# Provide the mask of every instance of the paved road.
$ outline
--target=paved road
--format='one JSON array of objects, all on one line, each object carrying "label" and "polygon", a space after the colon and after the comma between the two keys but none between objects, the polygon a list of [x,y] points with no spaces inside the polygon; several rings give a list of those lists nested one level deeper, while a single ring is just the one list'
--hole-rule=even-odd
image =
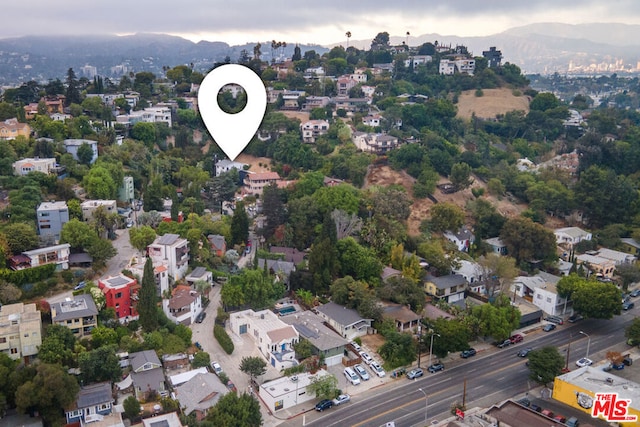
[{"label": "paved road", "polygon": [[[552,333],[536,332],[526,337],[524,342],[501,350],[493,348],[468,360],[457,359],[447,364],[446,371],[435,374],[428,374],[414,381],[401,378],[384,387],[354,396],[350,404],[321,413],[311,412],[304,415],[306,425],[327,427],[337,426],[377,427],[394,420],[396,427],[425,426],[425,396],[419,389],[424,390],[428,396],[427,418],[429,422],[433,420],[442,420],[450,416],[449,409],[452,402],[462,401],[465,379],[466,383],[466,404],[468,408],[490,406],[511,397],[521,397],[538,386],[528,379],[529,372],[522,358],[515,355],[523,347],[539,348],[548,345],[557,346],[564,355],[571,338],[569,368],[574,369],[576,360],[586,354],[588,339],[580,331],[586,332],[590,337],[590,356],[595,362],[604,359],[606,351],[612,350],[625,351],[629,349],[625,344],[624,329],[638,313],[633,310],[611,320],[587,320],[573,324],[565,324]],[[282,424],[286,426],[303,426],[303,417],[298,417]],[[591,420],[591,424],[600,425]],[[632,367],[630,371],[638,368]]]},{"label": "paved road", "polygon": [[129,229],[127,228],[120,230],[116,230],[117,238],[111,242],[118,253],[115,256],[107,262],[107,267],[105,271],[102,275],[103,277],[117,275],[127,266],[134,255],[140,255],[139,251],[131,246],[129,239]]}]

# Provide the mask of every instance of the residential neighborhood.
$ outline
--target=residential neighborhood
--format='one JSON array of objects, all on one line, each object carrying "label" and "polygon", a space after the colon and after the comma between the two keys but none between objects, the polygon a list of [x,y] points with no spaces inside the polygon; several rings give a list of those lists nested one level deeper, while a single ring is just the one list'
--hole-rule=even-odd
[{"label": "residential neighborhood", "polygon": [[[596,400],[589,378],[597,378],[629,402],[627,415],[640,416],[635,390],[640,382],[631,361],[640,353],[640,324],[635,303],[640,295],[639,95],[637,85],[620,83],[621,78],[601,77],[602,88],[621,90],[596,103],[585,87],[568,98],[533,88],[530,79],[494,45],[475,53],[465,45],[433,40],[419,45],[391,42],[388,32],[379,32],[366,48],[338,45],[322,53],[296,45],[291,55],[285,55],[286,42],[258,43],[218,67],[233,62],[251,68],[265,85],[268,106],[259,128],[238,159],[227,158],[200,118],[197,92],[208,71],[191,64],[168,64],[160,72],[132,71],[113,78],[91,63],[60,76],[0,89],[0,347],[4,381],[0,393],[0,426],[24,425],[23,416],[40,425],[92,426],[343,425],[515,425],[604,425],[580,401],[582,394]],[[226,84],[216,100],[228,115],[243,110],[248,95],[240,84]],[[487,115],[484,100],[500,95],[497,113]]]}]

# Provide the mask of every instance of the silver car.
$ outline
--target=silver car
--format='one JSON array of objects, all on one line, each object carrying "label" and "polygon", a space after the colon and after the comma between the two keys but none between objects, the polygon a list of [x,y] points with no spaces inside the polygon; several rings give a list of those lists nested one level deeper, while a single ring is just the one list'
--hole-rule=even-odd
[{"label": "silver car", "polygon": [[353,368],[358,375],[364,380],[366,381],[370,379],[370,377],[368,373],[365,369],[361,364],[356,364]]}]

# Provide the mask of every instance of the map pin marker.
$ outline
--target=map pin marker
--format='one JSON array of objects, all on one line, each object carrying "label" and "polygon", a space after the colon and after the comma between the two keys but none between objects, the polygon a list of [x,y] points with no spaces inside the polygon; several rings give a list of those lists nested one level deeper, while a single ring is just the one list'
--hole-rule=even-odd
[{"label": "map pin marker", "polygon": [[[198,103],[201,116],[210,134],[218,145],[232,161],[236,158],[249,143],[256,132],[265,114],[267,102],[267,96],[265,87],[259,76],[250,68],[236,64],[225,64],[214,69],[206,75],[200,86],[198,94]],[[243,88],[247,96],[246,106],[243,110],[235,114],[227,113],[220,108],[217,99],[220,90],[224,85],[235,83]]]}]

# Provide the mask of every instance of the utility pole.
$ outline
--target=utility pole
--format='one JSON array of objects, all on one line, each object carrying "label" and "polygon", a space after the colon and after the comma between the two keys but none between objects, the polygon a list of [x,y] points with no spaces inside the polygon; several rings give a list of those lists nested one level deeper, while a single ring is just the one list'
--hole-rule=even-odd
[{"label": "utility pole", "polygon": [[466,389],[467,383],[466,376],[464,380],[463,391],[463,397],[462,406],[465,407],[466,407]]}]

